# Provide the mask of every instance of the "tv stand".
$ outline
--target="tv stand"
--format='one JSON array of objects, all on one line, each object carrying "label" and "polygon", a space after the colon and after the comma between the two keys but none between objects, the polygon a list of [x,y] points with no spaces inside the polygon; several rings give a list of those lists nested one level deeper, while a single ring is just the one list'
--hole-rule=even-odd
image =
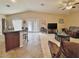
[{"label": "tv stand", "polygon": [[48,32],[49,34],[56,33],[56,29],[48,29]]}]

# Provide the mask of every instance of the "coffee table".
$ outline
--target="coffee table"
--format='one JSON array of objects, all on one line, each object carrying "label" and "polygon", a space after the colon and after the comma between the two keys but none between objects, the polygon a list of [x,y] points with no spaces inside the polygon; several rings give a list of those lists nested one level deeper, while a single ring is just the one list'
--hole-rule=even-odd
[{"label": "coffee table", "polygon": [[60,41],[61,43],[61,39],[62,40],[70,41],[70,36],[65,33],[59,33],[57,32],[55,36],[56,40]]}]

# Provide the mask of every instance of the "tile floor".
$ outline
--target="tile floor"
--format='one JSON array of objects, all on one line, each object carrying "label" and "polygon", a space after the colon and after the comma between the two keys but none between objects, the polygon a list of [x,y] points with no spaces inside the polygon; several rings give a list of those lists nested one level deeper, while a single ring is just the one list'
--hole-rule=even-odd
[{"label": "tile floor", "polygon": [[[3,41],[1,45],[0,44],[1,50],[0,57],[7,58],[27,58],[25,57],[30,58],[38,58],[43,57],[40,44],[39,35],[38,33],[29,33],[28,36],[28,42],[24,41],[24,46],[21,48],[17,48],[7,52],[5,52],[5,46]],[[3,49],[4,49],[4,50],[3,51]]]},{"label": "tile floor", "polygon": [[[4,39],[0,37],[0,58],[38,58],[47,57],[51,57],[50,54],[50,52],[48,46],[48,40],[49,40],[55,43],[59,46],[60,43],[54,39],[54,36],[56,35],[48,34],[44,34],[40,33],[42,34],[38,33],[28,33],[28,44],[25,39],[24,44],[25,45],[21,48],[17,48],[12,50],[8,52],[5,52],[5,40]],[[79,39],[70,38],[70,41],[79,43]],[[1,39],[2,39],[2,40],[1,41]]]}]

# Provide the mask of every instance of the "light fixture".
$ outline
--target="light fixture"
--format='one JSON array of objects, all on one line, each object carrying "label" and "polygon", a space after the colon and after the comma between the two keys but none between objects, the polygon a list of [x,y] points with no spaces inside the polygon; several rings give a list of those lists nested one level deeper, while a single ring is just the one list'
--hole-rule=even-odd
[{"label": "light fixture", "polygon": [[14,3],[16,3],[16,0],[10,0]]},{"label": "light fixture", "polygon": [[67,6],[66,9],[69,10],[73,7],[71,6]]},{"label": "light fixture", "polygon": [[46,4],[42,3],[39,5],[43,6]]}]

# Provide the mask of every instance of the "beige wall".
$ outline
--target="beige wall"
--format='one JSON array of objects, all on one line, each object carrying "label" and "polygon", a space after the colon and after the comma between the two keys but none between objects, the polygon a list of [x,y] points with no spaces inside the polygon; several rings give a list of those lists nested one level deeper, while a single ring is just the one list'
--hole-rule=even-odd
[{"label": "beige wall", "polygon": [[[17,14],[15,14],[7,16],[8,25],[11,25],[12,24],[11,19],[11,17],[16,17],[14,16],[19,17],[23,20],[29,20],[29,18],[36,18],[40,20],[40,22],[43,22],[41,23],[47,27],[48,22],[49,23],[53,23],[51,22],[56,23],[58,23],[58,28],[60,30],[62,28],[67,27],[68,28],[70,26],[79,26],[79,12],[74,12],[67,15],[62,15],[64,14],[60,15],[62,14],[52,14],[48,13],[36,12],[28,11],[30,12],[25,12]],[[59,24],[58,22],[59,20],[60,19],[64,19],[64,24]]]},{"label": "beige wall", "polygon": [[15,17],[19,17],[23,20],[29,20],[29,18],[35,18],[40,20],[40,22],[43,22],[41,23],[47,27],[47,24],[50,23],[58,23],[58,28],[59,29],[65,26],[63,25],[65,24],[59,24],[58,22],[60,18],[61,19],[64,19],[64,16],[59,14],[55,14],[45,13],[39,12],[35,12],[29,11],[31,12],[27,12],[16,14],[11,15],[7,16],[8,25],[10,23],[11,25],[11,21],[9,20],[13,20],[10,18]]},{"label": "beige wall", "polygon": [[79,28],[79,12],[72,12],[74,13],[70,13],[70,14],[65,16],[66,21],[65,19],[65,21],[66,27],[73,26],[78,26]]}]

